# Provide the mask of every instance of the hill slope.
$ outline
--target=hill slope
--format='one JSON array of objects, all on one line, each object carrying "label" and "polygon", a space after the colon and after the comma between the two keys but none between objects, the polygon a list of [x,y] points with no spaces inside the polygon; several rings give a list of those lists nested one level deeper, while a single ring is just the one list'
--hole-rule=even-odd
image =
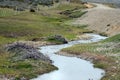
[{"label": "hill slope", "polygon": [[72,23],[75,24],[87,24],[89,29],[91,29],[97,31],[101,33],[105,33],[111,36],[115,35],[119,33],[120,33],[120,14],[119,16],[120,12],[120,9],[109,8],[109,7],[99,4],[95,4],[97,7],[91,9],[87,9],[88,13],[86,13],[83,17],[79,18],[74,22]]}]

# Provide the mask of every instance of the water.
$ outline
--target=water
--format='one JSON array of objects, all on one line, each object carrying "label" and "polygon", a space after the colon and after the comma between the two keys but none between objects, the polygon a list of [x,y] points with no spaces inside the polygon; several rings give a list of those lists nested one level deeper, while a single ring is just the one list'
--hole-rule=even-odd
[{"label": "water", "polygon": [[54,65],[60,69],[46,74],[44,74],[42,75],[37,77],[37,78],[31,80],[90,80],[88,79],[93,80],[99,80],[103,77],[102,73],[105,73],[104,70],[98,69],[99,68],[94,68],[92,63],[88,61],[84,60],[74,57],[60,56],[62,55],[53,54],[59,51],[64,48],[69,47],[73,45],[83,43],[87,43],[96,42],[107,38],[99,35],[93,34],[86,34],[92,36],[92,39],[88,40],[81,40],[69,42],[68,44],[56,45],[46,46],[40,47],[40,52],[42,52],[44,54],[49,56],[51,60],[55,61],[54,62],[53,65]]}]

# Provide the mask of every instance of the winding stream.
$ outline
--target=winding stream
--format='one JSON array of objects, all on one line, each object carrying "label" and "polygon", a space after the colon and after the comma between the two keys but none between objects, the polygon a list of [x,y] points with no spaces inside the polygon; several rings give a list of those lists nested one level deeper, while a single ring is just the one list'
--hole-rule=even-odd
[{"label": "winding stream", "polygon": [[92,63],[88,61],[74,57],[71,57],[63,56],[55,54],[57,52],[64,48],[72,46],[76,44],[85,43],[89,43],[96,42],[107,38],[96,34],[86,34],[93,37],[89,40],[81,40],[69,42],[68,44],[56,45],[46,46],[40,47],[40,52],[42,52],[44,54],[49,56],[51,60],[55,61],[54,62],[53,65],[54,65],[60,69],[46,74],[44,74],[42,75],[37,77],[37,78],[31,80],[99,80],[103,77],[102,73],[105,73],[104,70],[98,69],[99,68],[94,68]]}]

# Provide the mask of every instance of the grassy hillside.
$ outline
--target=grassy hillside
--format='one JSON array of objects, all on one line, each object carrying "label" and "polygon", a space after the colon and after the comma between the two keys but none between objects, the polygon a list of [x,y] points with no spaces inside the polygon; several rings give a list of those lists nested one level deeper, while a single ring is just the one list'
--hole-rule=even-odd
[{"label": "grassy hillside", "polygon": [[69,48],[66,48],[61,51],[63,51],[71,54],[80,55],[83,57],[87,58],[89,61],[89,59],[93,60],[93,61],[95,65],[93,66],[100,68],[105,69],[106,73],[106,74],[103,78],[102,80],[119,80],[120,78],[120,72],[119,74],[120,68],[120,55],[119,57],[120,53],[120,34],[116,35],[112,37],[108,38],[107,39],[97,43],[83,44],[76,45]]},{"label": "grassy hillside", "polygon": [[[34,60],[30,59],[22,61],[13,61],[11,58],[15,55],[12,53],[11,55],[8,51],[7,53],[4,48],[3,48],[5,44],[11,43],[20,40],[27,40],[40,39],[40,40],[52,35],[58,34],[63,36],[69,40],[75,39],[76,37],[76,36],[88,31],[88,30],[85,29],[80,27],[80,26],[77,27],[70,25],[65,24],[67,21],[72,19],[67,16],[63,15],[60,15],[59,12],[63,11],[68,9],[69,10],[73,9],[77,7],[82,8],[81,5],[74,4],[70,5],[66,5],[67,7],[66,6],[64,9],[65,3],[64,6],[62,5],[59,6],[54,8],[41,9],[41,11],[37,12],[34,13],[25,11],[17,14],[16,15],[14,10],[0,8],[0,75],[7,75],[4,77],[14,77],[18,80],[22,77],[29,78],[27,79],[35,77],[39,74],[42,74],[57,69],[57,68],[50,64],[46,62],[38,60]],[[80,12],[81,14],[81,11]]]},{"label": "grassy hillside", "polygon": [[[10,38],[18,40],[19,39],[28,40],[32,40],[34,38],[39,38],[46,37],[51,35],[60,34],[67,38],[69,40],[73,39],[77,36],[75,35],[79,35],[81,33],[89,31],[85,29],[80,29],[79,27],[75,27],[70,25],[65,25],[66,21],[70,20],[72,18],[67,17],[64,15],[57,14],[61,11],[65,11],[58,8],[52,8],[54,9],[46,10],[48,11],[44,10],[43,10],[39,12],[35,13],[25,12],[19,13],[21,14],[17,14],[14,16],[13,17],[14,12],[12,12],[13,14],[8,14],[7,16],[7,14],[3,17],[0,18],[0,35],[3,39],[5,38],[12,39]],[[73,3],[71,9],[77,8],[76,7],[76,5],[73,6]],[[69,7],[66,7],[65,10],[70,9]],[[1,11],[3,10],[5,9],[1,9]],[[83,13],[81,12],[79,11],[79,13]],[[60,7],[59,5],[58,7]]]}]

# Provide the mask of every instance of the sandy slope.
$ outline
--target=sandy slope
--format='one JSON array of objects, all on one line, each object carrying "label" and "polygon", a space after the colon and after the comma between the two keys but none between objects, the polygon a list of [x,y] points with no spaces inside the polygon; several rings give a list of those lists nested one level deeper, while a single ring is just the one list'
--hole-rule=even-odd
[{"label": "sandy slope", "polygon": [[90,27],[87,28],[100,32],[104,32],[111,36],[116,34],[120,33],[120,9],[111,8],[101,4],[92,3],[97,6],[95,8],[87,9],[85,9],[89,12],[87,13],[80,18],[79,18],[72,23],[74,24],[78,24],[76,25],[81,24],[86,24]]}]

